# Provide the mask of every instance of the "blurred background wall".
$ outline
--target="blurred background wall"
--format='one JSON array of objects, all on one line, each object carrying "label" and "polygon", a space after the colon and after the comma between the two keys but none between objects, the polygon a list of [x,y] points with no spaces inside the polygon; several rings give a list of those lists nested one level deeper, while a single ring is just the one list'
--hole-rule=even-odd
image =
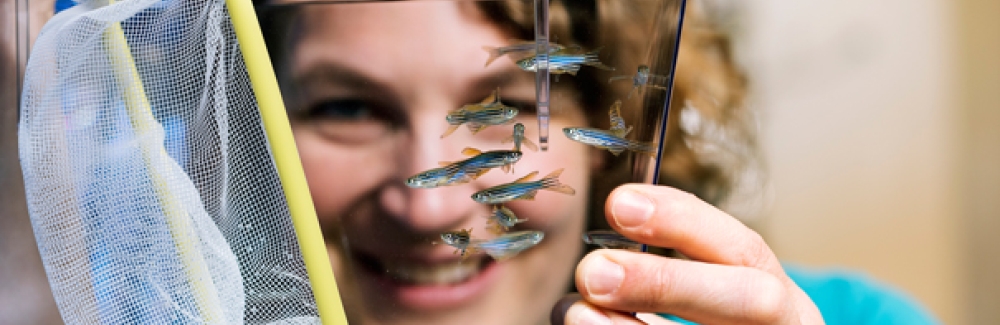
[{"label": "blurred background wall", "polygon": [[[762,232],[783,260],[809,266],[857,269],[911,293],[947,324],[1000,324],[1000,238],[1000,18],[1000,0],[894,0],[876,1],[710,0],[721,23],[735,38],[736,50],[753,81],[753,106],[761,112],[763,137],[776,198],[759,225]],[[0,324],[59,324],[41,267],[25,211],[16,148],[16,94],[11,93],[14,78],[15,0],[0,0],[0,161]],[[31,0],[31,7],[37,11],[32,29],[36,32],[52,2]]]},{"label": "blurred background wall", "polygon": [[[41,262],[28,217],[23,188],[22,176],[17,153],[17,94],[15,90],[19,72],[16,64],[18,55],[18,38],[21,34],[22,48],[31,36],[36,35],[44,23],[52,14],[54,0],[0,0],[0,325],[57,324],[61,323]],[[26,23],[18,26],[18,21]],[[18,33],[19,26],[21,31],[27,33]]]},{"label": "blurred background wall", "polygon": [[1000,19],[1000,1],[973,0],[797,1],[786,0],[714,1],[722,25],[734,34],[738,53],[752,79],[753,106],[761,111],[764,149],[770,166],[776,200],[758,226],[782,260],[811,266],[854,268],[911,293],[947,324],[1000,324],[1000,237],[1000,131]]}]

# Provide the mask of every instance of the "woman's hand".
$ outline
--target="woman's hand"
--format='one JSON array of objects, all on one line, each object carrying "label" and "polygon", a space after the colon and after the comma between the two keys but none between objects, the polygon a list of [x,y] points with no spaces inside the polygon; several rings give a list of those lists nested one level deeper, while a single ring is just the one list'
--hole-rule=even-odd
[{"label": "woman's hand", "polygon": [[668,320],[644,313],[667,313],[702,324],[823,324],[823,319],[811,299],[786,275],[774,254],[759,235],[732,217],[692,195],[669,187],[636,184],[618,187],[609,197],[606,207],[609,222],[617,232],[636,241],[654,246],[674,249],[692,260],[681,260],[622,250],[598,250],[587,255],[578,265],[576,272],[576,285],[580,294],[566,297],[553,311],[552,324],[644,324],[628,314],[635,311],[647,324],[673,324]]}]

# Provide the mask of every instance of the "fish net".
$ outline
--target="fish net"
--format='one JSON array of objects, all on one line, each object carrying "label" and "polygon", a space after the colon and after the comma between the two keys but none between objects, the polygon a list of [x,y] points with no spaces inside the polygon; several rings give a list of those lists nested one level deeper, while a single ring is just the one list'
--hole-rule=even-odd
[{"label": "fish net", "polygon": [[81,1],[49,20],[33,47],[26,69],[19,128],[19,147],[32,225],[50,284],[64,321],[68,324],[319,324],[319,311],[286,196],[255,92],[227,4],[224,0]]}]

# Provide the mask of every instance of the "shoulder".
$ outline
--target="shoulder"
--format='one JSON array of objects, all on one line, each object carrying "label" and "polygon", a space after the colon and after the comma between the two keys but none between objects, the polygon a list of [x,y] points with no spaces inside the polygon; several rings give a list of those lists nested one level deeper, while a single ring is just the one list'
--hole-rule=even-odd
[{"label": "shoulder", "polygon": [[813,301],[823,315],[826,324],[869,324],[873,325],[892,324],[940,324],[935,318],[912,298],[900,291],[860,273],[842,270],[810,270],[795,265],[783,264],[786,273]]}]

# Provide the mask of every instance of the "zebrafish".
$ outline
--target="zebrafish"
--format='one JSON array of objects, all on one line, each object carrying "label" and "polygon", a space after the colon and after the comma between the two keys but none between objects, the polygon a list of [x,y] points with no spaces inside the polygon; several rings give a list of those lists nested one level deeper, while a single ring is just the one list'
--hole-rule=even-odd
[{"label": "zebrafish", "polygon": [[473,157],[457,162],[451,162],[445,161],[439,162],[442,166],[456,170],[456,174],[463,178],[467,175],[473,180],[484,174],[493,168],[499,168],[505,172],[509,172],[513,171],[513,166],[522,156],[521,151],[503,150],[499,150],[484,152],[474,148],[468,147],[463,150],[461,154]]},{"label": "zebrafish", "polygon": [[451,168],[441,167],[443,168],[436,168],[423,172],[411,177],[406,180],[406,185],[412,188],[434,188],[442,186],[455,185],[462,184],[470,182],[473,178],[463,174],[457,174],[458,170]]},{"label": "zebrafish", "polygon": [[595,245],[608,249],[623,249],[636,251],[640,251],[642,244],[631,240],[612,230],[596,230],[587,232],[583,236],[583,241],[588,244]]},{"label": "zebrafish", "polygon": [[624,138],[632,129],[631,125],[626,127],[625,120],[621,117],[621,111],[622,101],[618,99],[612,106],[609,111],[610,121],[611,128],[610,126],[610,132],[619,137]]},{"label": "zebrafish", "polygon": [[[575,76],[580,69],[581,65],[586,65],[607,70],[614,70],[614,68],[603,64],[599,60],[598,55],[599,49],[583,54],[557,53],[549,55],[549,71],[553,74],[569,74]],[[517,61],[517,65],[524,71],[535,72],[538,66],[537,55],[534,55]]]},{"label": "zebrafish", "polygon": [[647,154],[655,154],[655,148],[652,144],[635,142],[618,136],[611,131],[589,128],[568,127],[563,129],[565,136],[572,140],[599,148],[608,150],[616,156],[626,150]]},{"label": "zebrafish", "polygon": [[[482,48],[487,51],[490,55],[484,66],[485,68],[494,61],[505,54],[526,52],[533,56],[537,50],[537,44],[533,41],[524,41],[512,40],[510,41],[515,44],[502,47],[497,47],[483,46]],[[566,48],[562,45],[550,42],[549,45],[549,53],[556,53],[564,50]]]},{"label": "zebrafish", "polygon": [[514,128],[512,136],[505,139],[500,142],[503,143],[509,143],[513,142],[515,146],[513,150],[521,151],[521,145],[523,144],[533,151],[537,151],[538,149],[536,144],[529,139],[525,137],[525,126],[521,123],[515,123]]},{"label": "zebrafish", "polygon": [[488,97],[479,103],[475,104],[466,105],[449,113],[446,117],[446,121],[451,125],[441,137],[441,139],[451,134],[462,124],[466,124],[473,134],[477,133],[487,126],[496,125],[500,125],[512,123],[518,112],[517,108],[504,105],[500,99],[498,88]]},{"label": "zebrafish", "polygon": [[460,252],[463,259],[472,253],[469,246],[472,242],[471,235],[472,228],[467,230],[463,229],[456,231],[452,231],[441,234],[440,236],[443,242],[448,245],[456,248],[456,251],[452,254],[457,254]]},{"label": "zebrafish", "polygon": [[519,223],[527,221],[527,219],[518,219],[516,215],[508,208],[501,205],[493,206],[492,214],[488,217],[489,221],[487,223],[487,230],[495,234],[500,235],[508,231],[512,227]]},{"label": "zebrafish", "polygon": [[483,240],[473,240],[468,246],[469,255],[481,251],[491,256],[494,260],[501,261],[511,258],[521,252],[538,244],[544,237],[544,233],[540,231],[521,231],[504,234],[494,239],[482,241]]},{"label": "zebrafish", "polygon": [[479,203],[488,204],[501,204],[515,199],[533,200],[538,191],[544,189],[571,195],[575,195],[575,190],[568,186],[561,184],[558,180],[559,175],[563,172],[563,169],[559,169],[537,181],[529,181],[527,180],[537,175],[537,170],[513,182],[489,188],[473,194],[472,199]]},{"label": "zebrafish", "polygon": [[650,73],[650,68],[645,65],[640,65],[635,76],[616,76],[609,79],[609,83],[618,80],[625,80],[631,78],[633,82],[633,87],[626,99],[630,99],[633,94],[641,87],[648,87],[666,90],[669,78],[668,76],[663,76]]}]

